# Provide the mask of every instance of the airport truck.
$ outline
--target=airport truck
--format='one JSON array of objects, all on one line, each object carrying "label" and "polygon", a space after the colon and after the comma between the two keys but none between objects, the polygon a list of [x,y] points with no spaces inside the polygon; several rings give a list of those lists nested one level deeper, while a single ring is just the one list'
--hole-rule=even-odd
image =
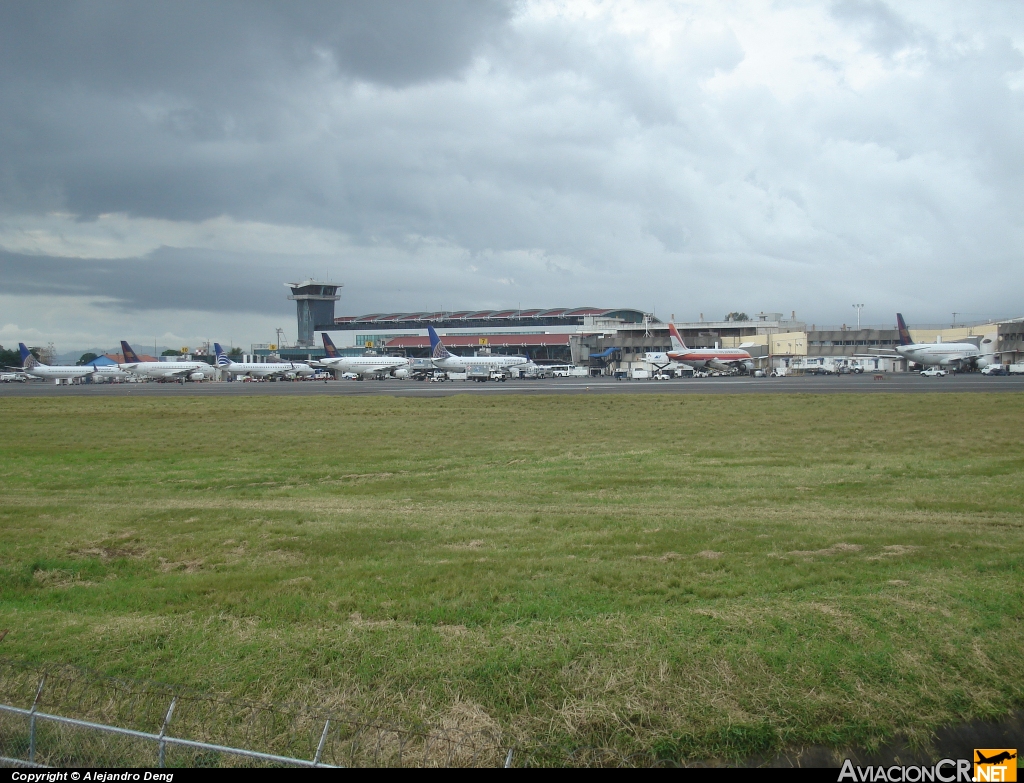
[{"label": "airport truck", "polygon": [[1015,364],[1009,364],[1007,367],[1008,373],[1012,375],[1019,375],[1024,374],[1024,364],[1020,363]]},{"label": "airport truck", "polygon": [[470,365],[467,367],[466,378],[467,380],[479,382],[485,382],[491,379],[491,368],[487,365]]}]

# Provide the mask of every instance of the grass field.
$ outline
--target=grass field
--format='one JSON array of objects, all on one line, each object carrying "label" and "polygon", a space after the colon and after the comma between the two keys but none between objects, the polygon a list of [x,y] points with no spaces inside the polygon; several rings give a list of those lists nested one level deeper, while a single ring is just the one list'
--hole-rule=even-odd
[{"label": "grass field", "polygon": [[646,749],[683,757],[736,756],[800,744],[869,744],[900,731],[922,739],[937,725],[994,716],[1024,704],[1024,396],[948,395],[450,397],[442,399],[93,399],[1,400],[0,628],[10,628],[0,654],[26,659],[75,663],[113,674],[166,680],[223,693],[273,700],[300,700],[402,722],[496,727],[520,741]]}]

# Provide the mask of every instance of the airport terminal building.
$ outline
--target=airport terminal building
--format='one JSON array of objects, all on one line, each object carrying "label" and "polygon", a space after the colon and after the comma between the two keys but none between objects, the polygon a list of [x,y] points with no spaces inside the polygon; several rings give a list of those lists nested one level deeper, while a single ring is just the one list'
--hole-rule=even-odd
[{"label": "airport terminal building", "polygon": [[[592,374],[608,374],[644,366],[644,353],[671,350],[668,323],[649,313],[634,308],[571,307],[486,310],[379,312],[360,315],[335,315],[341,285],[312,279],[287,285],[291,292],[288,298],[296,302],[298,335],[296,346],[253,345],[253,355],[277,354],[286,359],[322,358],[322,345],[317,345],[316,332],[328,332],[341,352],[352,355],[372,351],[426,359],[430,352],[427,326],[433,326],[451,352],[465,356],[477,353],[526,355],[538,364],[571,364],[588,367]],[[747,320],[675,322],[686,345],[696,348],[744,348],[762,369],[786,368],[794,372],[819,367],[832,369],[846,365],[877,372],[906,371],[907,363],[893,353],[900,340],[895,326],[821,327],[798,320],[795,313],[761,313]],[[946,327],[942,325],[912,325],[911,336],[917,341],[994,341],[1007,363],[1018,362],[1024,350],[1024,319]]]}]

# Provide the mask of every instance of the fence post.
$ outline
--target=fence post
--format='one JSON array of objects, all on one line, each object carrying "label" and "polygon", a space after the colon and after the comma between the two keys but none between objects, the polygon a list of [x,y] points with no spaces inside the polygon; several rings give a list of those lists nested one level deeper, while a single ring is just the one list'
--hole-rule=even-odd
[{"label": "fence post", "polygon": [[30,731],[29,762],[34,764],[35,758],[36,736],[36,712],[46,678],[45,673],[41,679],[30,712]]},{"label": "fence post", "polygon": [[159,753],[159,768],[165,768],[165,751],[166,743],[164,739],[168,725],[172,717],[176,704],[176,697],[174,697],[165,716],[165,719],[161,728],[158,741]]},{"label": "fence post", "polygon": [[330,719],[328,719],[325,724],[318,746],[313,762],[314,765],[318,765],[320,760],[321,756],[328,734],[330,723]]}]

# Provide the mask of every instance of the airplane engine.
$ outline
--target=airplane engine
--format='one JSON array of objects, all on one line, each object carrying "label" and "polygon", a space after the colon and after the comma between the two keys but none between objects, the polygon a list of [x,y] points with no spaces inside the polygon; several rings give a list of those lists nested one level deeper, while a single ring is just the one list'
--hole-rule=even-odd
[{"label": "airplane engine", "polygon": [[410,377],[412,373],[411,369],[407,367],[403,367],[395,370],[394,373],[394,377],[400,379],[405,379]]},{"label": "airplane engine", "polygon": [[754,361],[743,361],[743,365],[748,373],[752,372],[754,369]]},{"label": "airplane engine", "polygon": [[1000,364],[1001,362],[997,360],[995,350],[995,341],[990,337],[985,337],[981,342],[980,348],[981,354],[976,360],[976,366],[980,369],[995,364]]},{"label": "airplane engine", "polygon": [[201,381],[205,380],[205,374],[201,371],[195,371],[188,376],[191,381]]}]

